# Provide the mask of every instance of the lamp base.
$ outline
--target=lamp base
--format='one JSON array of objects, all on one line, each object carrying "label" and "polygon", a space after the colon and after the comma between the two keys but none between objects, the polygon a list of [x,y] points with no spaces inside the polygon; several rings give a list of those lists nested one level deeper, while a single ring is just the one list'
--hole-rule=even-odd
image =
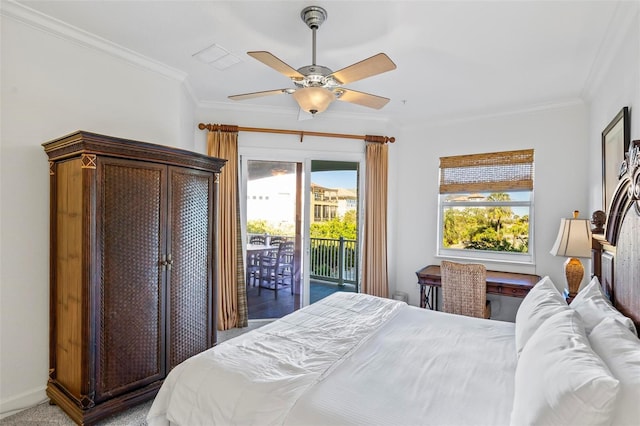
[{"label": "lamp base", "polygon": [[564,265],[564,270],[568,286],[569,294],[569,299],[573,299],[577,294],[581,283],[584,276],[584,268],[580,260],[576,258],[568,258]]}]

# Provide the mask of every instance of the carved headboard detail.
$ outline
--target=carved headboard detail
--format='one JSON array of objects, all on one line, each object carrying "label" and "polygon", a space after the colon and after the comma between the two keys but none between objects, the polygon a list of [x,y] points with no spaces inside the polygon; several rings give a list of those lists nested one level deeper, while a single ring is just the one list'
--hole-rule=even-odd
[{"label": "carved headboard detail", "polygon": [[632,142],[620,171],[621,177],[612,199],[610,211],[608,215],[605,233],[605,239],[615,249],[604,251],[602,261],[606,259],[610,262],[613,256],[613,270],[607,271],[603,270],[601,281],[606,283],[609,279],[612,283],[611,296],[614,306],[640,326],[640,139]]},{"label": "carved headboard detail", "polygon": [[637,214],[640,214],[640,140],[636,140],[631,143],[628,151],[625,155],[625,161],[622,163],[620,171],[620,179],[612,197],[611,208],[607,220],[605,235],[606,240],[613,245],[617,246],[617,239],[620,234],[620,229],[623,219],[629,208],[633,205]]}]

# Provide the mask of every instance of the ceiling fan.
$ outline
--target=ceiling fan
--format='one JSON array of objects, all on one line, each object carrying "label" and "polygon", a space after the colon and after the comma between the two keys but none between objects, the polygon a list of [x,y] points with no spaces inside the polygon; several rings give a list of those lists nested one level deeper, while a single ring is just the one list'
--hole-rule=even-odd
[{"label": "ceiling fan", "polygon": [[380,53],[335,72],[327,67],[316,64],[316,32],[320,26],[327,18],[327,13],[324,8],[317,6],[308,6],[301,11],[301,18],[312,31],[312,64],[300,68],[296,70],[272,54],[266,51],[251,51],[247,54],[291,79],[296,88],[287,88],[242,94],[228,96],[233,100],[241,100],[272,95],[285,94],[292,95],[302,110],[312,114],[323,112],[335,99],[375,109],[380,109],[389,102],[388,98],[344,88],[343,85],[395,69],[397,67],[386,54]]}]

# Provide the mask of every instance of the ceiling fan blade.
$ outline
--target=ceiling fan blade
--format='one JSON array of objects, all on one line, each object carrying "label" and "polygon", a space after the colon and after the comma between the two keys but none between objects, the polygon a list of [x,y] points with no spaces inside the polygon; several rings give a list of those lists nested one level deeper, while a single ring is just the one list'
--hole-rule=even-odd
[{"label": "ceiling fan blade", "polygon": [[229,96],[227,98],[234,100],[242,100],[260,97],[274,95],[290,93],[288,91],[292,89],[276,89],[278,90],[273,90],[257,92],[248,93]]},{"label": "ceiling fan blade", "polygon": [[333,73],[332,76],[342,84],[347,84],[369,77],[396,69],[395,63],[384,53],[380,53],[378,54],[349,66]]},{"label": "ceiling fan blade", "polygon": [[266,51],[252,51],[246,53],[249,55],[284,75],[292,79],[301,79],[305,77],[303,75],[293,68],[272,54]]},{"label": "ceiling fan blade", "polygon": [[349,89],[341,88],[340,87],[339,91],[344,92],[336,99],[343,101],[357,104],[363,106],[376,109],[380,109],[388,103],[391,99]]}]

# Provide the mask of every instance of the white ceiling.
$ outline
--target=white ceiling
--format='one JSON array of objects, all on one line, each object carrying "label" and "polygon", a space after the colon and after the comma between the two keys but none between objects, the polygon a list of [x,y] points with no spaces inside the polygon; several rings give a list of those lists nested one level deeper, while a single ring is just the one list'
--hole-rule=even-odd
[{"label": "white ceiling", "polygon": [[[571,102],[581,98],[608,33],[619,2],[611,0],[533,1],[297,1],[44,1],[18,0],[24,5],[182,72],[195,97],[201,105],[264,107],[298,109],[291,95],[280,95],[242,101],[227,100],[228,95],[293,87],[287,78],[247,55],[246,51],[267,50],[294,68],[311,64],[311,32],[300,18],[300,10],[309,5],[323,6],[329,15],[317,33],[317,64],[338,70],[382,51],[398,65],[396,70],[355,82],[345,87],[390,98],[390,102],[381,111],[336,101],[329,110],[390,119],[404,124],[414,120],[447,120]],[[242,62],[222,71],[196,60],[191,55],[214,43],[238,56]]]}]

